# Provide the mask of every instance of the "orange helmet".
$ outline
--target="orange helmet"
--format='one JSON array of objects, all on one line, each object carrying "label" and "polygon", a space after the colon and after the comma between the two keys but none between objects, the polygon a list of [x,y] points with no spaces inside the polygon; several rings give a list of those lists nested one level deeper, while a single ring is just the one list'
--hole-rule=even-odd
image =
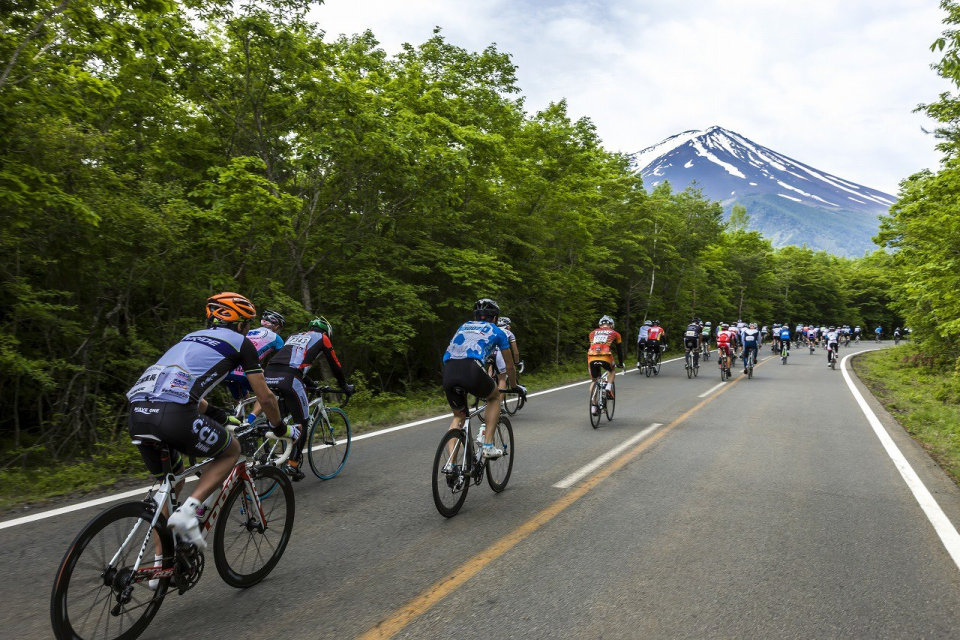
[{"label": "orange helmet", "polygon": [[231,292],[223,292],[207,298],[206,315],[209,321],[215,322],[236,323],[253,318],[257,313],[253,304],[246,298],[239,294]]}]

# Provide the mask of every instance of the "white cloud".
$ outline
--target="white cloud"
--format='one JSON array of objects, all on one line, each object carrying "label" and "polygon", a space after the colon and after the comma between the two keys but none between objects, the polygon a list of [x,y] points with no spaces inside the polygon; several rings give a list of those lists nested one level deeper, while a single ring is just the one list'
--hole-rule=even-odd
[{"label": "white cloud", "polygon": [[897,181],[922,168],[935,168],[939,159],[933,138],[920,130],[934,126],[924,115],[911,113],[918,103],[931,101],[950,86],[928,68],[937,59],[928,47],[943,29],[937,0],[810,0],[798,4],[753,0],[692,0],[682,3],[573,1],[494,0],[471,2],[464,0],[328,0],[311,15],[331,35],[372,30],[388,52],[396,52],[404,41],[419,45],[439,26],[450,43],[477,51],[492,43],[513,56],[528,110],[539,110],[552,101],[567,98],[573,117],[589,116],[609,149],[633,152],[681,131],[720,125],[793,158],[852,181],[896,194]]}]

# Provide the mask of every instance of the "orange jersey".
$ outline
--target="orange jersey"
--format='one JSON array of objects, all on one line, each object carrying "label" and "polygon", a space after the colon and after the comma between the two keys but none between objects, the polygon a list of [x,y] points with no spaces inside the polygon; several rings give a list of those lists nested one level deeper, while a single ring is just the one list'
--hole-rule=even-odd
[{"label": "orange jersey", "polygon": [[611,346],[622,342],[620,334],[616,331],[612,329],[608,329],[598,328],[590,333],[590,346],[588,350],[588,355],[612,355]]},{"label": "orange jersey", "polygon": [[647,338],[650,340],[659,340],[662,336],[664,332],[662,328],[658,326],[652,326],[649,330]]}]

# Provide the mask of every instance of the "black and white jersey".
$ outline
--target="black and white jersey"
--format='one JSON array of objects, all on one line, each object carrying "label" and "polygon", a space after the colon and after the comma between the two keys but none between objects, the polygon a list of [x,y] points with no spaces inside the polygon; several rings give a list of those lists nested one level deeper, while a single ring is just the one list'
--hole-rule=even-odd
[{"label": "black and white jersey", "polygon": [[239,366],[247,373],[261,372],[256,346],[245,336],[230,329],[221,327],[201,330],[187,335],[177,344],[172,347],[152,366],[147,369],[127,394],[129,401],[168,402],[183,404],[196,404],[229,373]]}]

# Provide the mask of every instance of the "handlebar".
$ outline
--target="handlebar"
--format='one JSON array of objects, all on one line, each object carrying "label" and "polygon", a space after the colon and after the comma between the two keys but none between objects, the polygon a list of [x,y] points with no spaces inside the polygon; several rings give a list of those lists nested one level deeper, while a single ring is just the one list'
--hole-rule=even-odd
[{"label": "handlebar", "polygon": [[320,393],[325,393],[340,396],[344,398],[340,406],[345,407],[349,402],[351,397],[345,390],[327,386],[315,387],[312,389]]}]

